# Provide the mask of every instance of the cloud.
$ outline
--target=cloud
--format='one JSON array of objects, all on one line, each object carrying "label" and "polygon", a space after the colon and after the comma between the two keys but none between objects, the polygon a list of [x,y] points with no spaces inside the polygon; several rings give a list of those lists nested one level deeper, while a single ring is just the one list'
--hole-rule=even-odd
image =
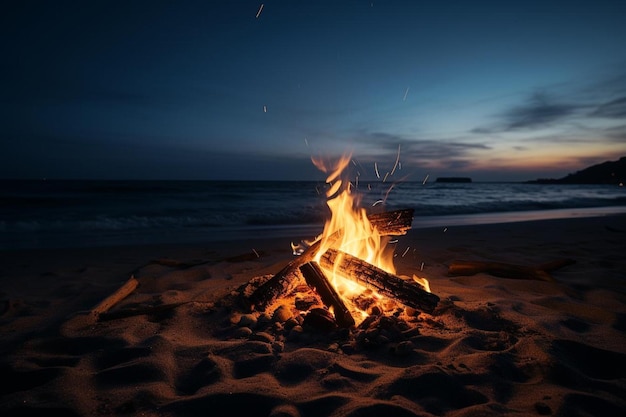
[{"label": "cloud", "polygon": [[525,104],[518,106],[512,108],[503,114],[503,118],[505,123],[504,130],[532,129],[541,128],[562,120],[574,114],[582,106],[573,104],[558,103],[545,92],[537,92],[530,97]]},{"label": "cloud", "polygon": [[[527,96],[524,100],[493,116],[495,119],[493,123],[475,127],[468,132],[474,135],[492,135],[511,132],[528,132],[542,130],[548,128],[570,126],[577,122],[577,128],[593,131],[598,129],[584,127],[587,121],[592,118],[617,119],[626,119],[626,68],[621,68],[602,79],[591,82],[586,80],[578,83],[566,83],[559,86],[552,86],[549,91],[543,88]],[[554,93],[555,88],[559,90],[558,95]]]},{"label": "cloud", "polygon": [[358,137],[359,142],[366,155],[381,156],[391,156],[395,157],[399,146],[402,159],[409,157],[413,158],[446,159],[457,157],[466,157],[471,151],[482,150],[491,150],[490,146],[483,142],[467,142],[462,138],[435,139],[429,138],[409,137],[402,135],[383,132],[361,132]]},{"label": "cloud", "polygon": [[425,173],[432,173],[436,171],[461,173],[471,169],[480,157],[476,153],[486,153],[493,149],[487,142],[471,140],[463,137],[449,138],[423,138],[400,134],[378,131],[371,132],[365,131],[359,131],[354,138],[354,148],[353,157],[359,173],[364,178],[371,178],[375,176],[375,163],[381,177],[392,171],[399,151],[399,159],[402,169],[394,175],[394,179],[418,176],[419,181]]},{"label": "cloud", "polygon": [[609,128],[605,129],[606,138],[615,143],[622,144],[626,143],[626,125],[620,125]]},{"label": "cloud", "polygon": [[609,118],[615,118],[619,119],[626,118],[626,97],[622,97],[611,101],[604,103],[597,107],[597,109],[591,113],[591,116]]}]

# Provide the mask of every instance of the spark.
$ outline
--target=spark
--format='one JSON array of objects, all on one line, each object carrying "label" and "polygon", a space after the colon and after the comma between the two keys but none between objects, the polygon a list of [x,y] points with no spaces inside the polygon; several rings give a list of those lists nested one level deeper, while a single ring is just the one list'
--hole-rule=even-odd
[{"label": "spark", "polygon": [[380,179],[380,175],[378,169],[377,163],[375,161],[374,166],[376,175],[378,179]]},{"label": "spark", "polygon": [[390,174],[391,173],[387,172],[384,177],[382,182],[385,183],[387,179]]},{"label": "spark", "polygon": [[428,173],[424,179],[422,184],[425,185],[427,183],[429,176],[429,175]]},{"label": "spark", "polygon": [[424,262],[422,262],[420,266],[420,271],[423,271],[424,266]]},{"label": "spark", "polygon": [[387,200],[390,193],[395,186],[395,184],[392,184],[387,191],[385,195],[384,200],[385,201]]},{"label": "spark", "polygon": [[264,104],[263,109],[264,113],[268,112],[267,111],[267,106],[265,105]]},{"label": "spark", "polygon": [[373,207],[377,206],[377,205],[385,203],[384,202],[384,200],[378,200],[372,204]]},{"label": "spark", "polygon": [[258,259],[259,257],[260,259],[260,256],[258,252],[253,248],[252,249],[252,250]]},{"label": "spark", "polygon": [[260,6],[256,15],[257,20],[258,19],[264,7],[264,6],[263,2]]},{"label": "spark", "polygon": [[395,240],[391,240],[387,243],[391,244],[394,244],[399,242],[399,240],[397,239],[393,239]]},{"label": "spark", "polygon": [[393,175],[397,167],[398,167],[400,155],[400,149],[401,145],[399,143],[398,148],[397,156],[395,162],[395,163],[391,171],[390,175]]},{"label": "spark", "polygon": [[404,98],[403,96],[403,101],[405,101],[407,97],[410,87],[407,87],[405,91]]},{"label": "spark", "polygon": [[407,247],[403,253],[402,256],[403,257],[406,255],[410,248],[411,247]]},{"label": "spark", "polygon": [[443,231],[444,233],[447,232],[448,228],[446,226]]}]

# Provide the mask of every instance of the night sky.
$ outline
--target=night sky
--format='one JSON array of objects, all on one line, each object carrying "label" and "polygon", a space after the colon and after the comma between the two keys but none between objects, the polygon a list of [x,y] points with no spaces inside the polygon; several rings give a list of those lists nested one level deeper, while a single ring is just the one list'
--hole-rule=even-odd
[{"label": "night sky", "polygon": [[395,175],[411,180],[440,176],[470,176],[477,181],[513,181],[562,176],[587,166],[626,155],[626,1],[614,1],[322,1],[17,1],[3,2],[0,21],[2,63],[0,178],[137,179],[216,179],[295,180],[324,178],[311,163],[311,155],[334,157],[351,150],[364,176],[374,176],[374,162],[383,172],[392,168],[400,150],[401,170]]}]

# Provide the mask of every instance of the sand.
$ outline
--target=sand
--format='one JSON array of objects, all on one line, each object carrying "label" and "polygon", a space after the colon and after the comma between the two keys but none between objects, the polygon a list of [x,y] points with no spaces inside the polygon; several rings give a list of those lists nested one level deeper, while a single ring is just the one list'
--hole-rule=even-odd
[{"label": "sand", "polygon": [[[0,415],[71,416],[81,415],[214,416],[496,416],[500,415],[625,416],[626,410],[626,216],[599,217],[424,229],[414,229],[397,241],[397,274],[426,276],[441,302],[433,314],[403,312],[377,319],[360,329],[324,331],[300,325],[303,318],[289,308],[286,315],[246,314],[235,302],[239,290],[253,279],[275,273],[291,259],[289,238],[192,245],[9,251],[0,252],[0,366],[3,383],[0,392]],[[577,262],[553,272],[554,282],[501,278],[484,273],[460,277],[447,276],[447,265],[456,260],[488,260],[533,266],[564,257]],[[139,281],[139,287],[98,321],[89,311],[133,276]]]}]

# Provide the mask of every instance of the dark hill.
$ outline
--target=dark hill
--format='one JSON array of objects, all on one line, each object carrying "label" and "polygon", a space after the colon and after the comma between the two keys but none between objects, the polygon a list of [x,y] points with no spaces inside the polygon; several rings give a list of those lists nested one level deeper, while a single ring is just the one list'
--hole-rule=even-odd
[{"label": "dark hill", "polygon": [[549,184],[623,184],[626,180],[626,157],[622,157],[616,161],[608,161],[595,165],[589,167],[559,179],[541,179],[530,181],[530,183]]}]

